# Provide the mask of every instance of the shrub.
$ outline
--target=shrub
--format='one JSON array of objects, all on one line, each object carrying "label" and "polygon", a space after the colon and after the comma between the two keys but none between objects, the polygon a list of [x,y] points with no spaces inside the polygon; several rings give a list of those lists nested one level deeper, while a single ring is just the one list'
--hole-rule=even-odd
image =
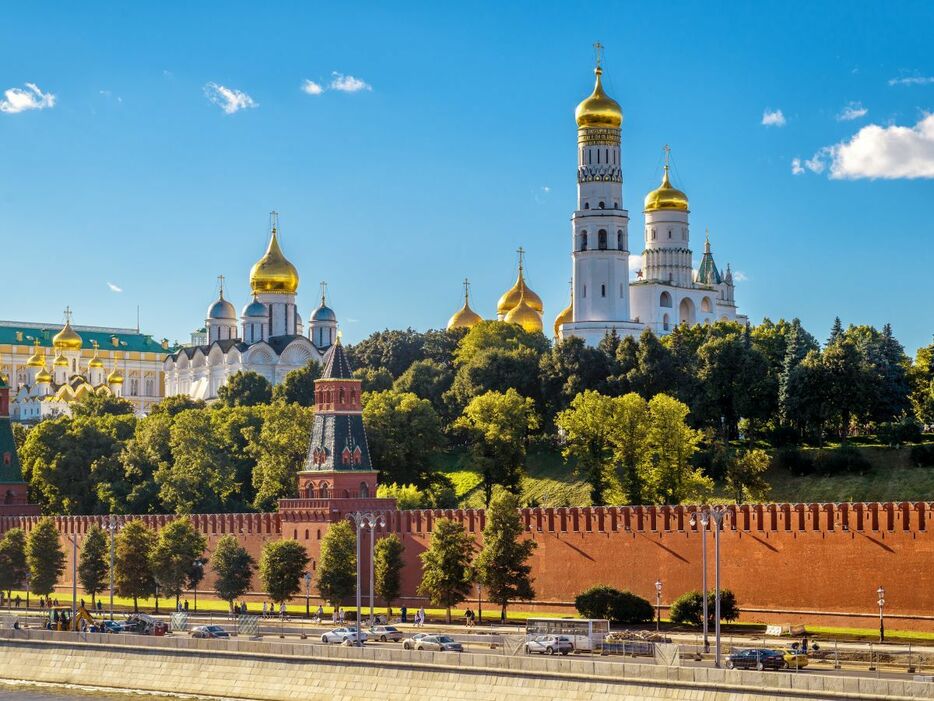
[{"label": "shrub", "polygon": [[814,462],[815,471],[825,475],[832,475],[848,473],[864,473],[871,470],[871,464],[862,452],[854,446],[844,443],[835,449],[819,451]]},{"label": "shrub", "polygon": [[916,445],[911,448],[910,455],[910,459],[913,465],[917,467],[934,467],[934,444],[926,444]]},{"label": "shrub", "polygon": [[882,443],[890,446],[895,447],[908,443],[917,443],[921,441],[923,428],[921,424],[913,417],[906,417],[896,422],[887,422],[880,424],[877,428],[877,436]]},{"label": "shrub", "polygon": [[[697,590],[684,593],[672,603],[669,615],[670,620],[675,623],[700,626],[703,618],[703,594]],[[732,621],[738,619],[740,612],[737,605],[735,596],[730,589],[721,589],[720,596],[721,620]],[[714,623],[715,615],[715,592],[711,590],[708,594],[708,624]]]},{"label": "shrub", "polygon": [[813,459],[806,453],[798,448],[791,446],[787,446],[777,450],[774,457],[774,464],[777,468],[785,470],[796,476],[802,476],[812,474],[815,468]]},{"label": "shrub", "polygon": [[614,622],[628,624],[641,623],[651,621],[654,615],[654,609],[649,601],[628,591],[623,591],[604,585],[597,585],[578,595],[575,600],[575,605],[579,613],[586,618],[599,619],[607,619]]}]

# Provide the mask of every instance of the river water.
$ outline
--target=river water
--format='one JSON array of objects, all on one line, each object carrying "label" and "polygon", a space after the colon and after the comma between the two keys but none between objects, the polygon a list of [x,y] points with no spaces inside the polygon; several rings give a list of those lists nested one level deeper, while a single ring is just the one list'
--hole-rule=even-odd
[{"label": "river water", "polygon": [[[208,697],[201,697],[189,695],[181,695],[169,696],[136,691],[108,692],[85,688],[69,686],[22,684],[4,682],[0,684],[0,701],[90,701],[97,699],[108,701],[203,701]],[[215,701],[218,697],[210,697]]]}]

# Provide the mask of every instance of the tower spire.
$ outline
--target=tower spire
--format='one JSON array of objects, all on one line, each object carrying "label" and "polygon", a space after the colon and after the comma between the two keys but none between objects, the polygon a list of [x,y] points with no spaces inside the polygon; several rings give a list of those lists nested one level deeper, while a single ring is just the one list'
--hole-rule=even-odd
[{"label": "tower spire", "polygon": [[275,234],[278,230],[278,213],[275,209],[270,212],[270,227],[273,234]]},{"label": "tower spire", "polygon": [[595,70],[598,74],[602,73],[602,62],[604,46],[598,41],[593,44],[593,46],[595,53]]},{"label": "tower spire", "polygon": [[321,281],[320,284],[321,303],[324,305],[326,301],[327,285],[327,281]]},{"label": "tower spire", "polygon": [[517,250],[519,258],[519,269],[521,275],[524,269],[524,258],[525,250],[521,245]]},{"label": "tower spire", "polygon": [[64,315],[66,324],[70,324],[72,317],[72,311],[70,307],[71,306],[66,306],[65,310],[64,311]]},{"label": "tower spire", "polygon": [[217,277],[219,292],[219,297],[223,300],[224,291],[224,287],[225,277],[223,274],[219,274]]},{"label": "tower spire", "polygon": [[470,285],[469,280],[466,276],[463,282],[464,290],[465,304],[469,304],[469,289]]}]

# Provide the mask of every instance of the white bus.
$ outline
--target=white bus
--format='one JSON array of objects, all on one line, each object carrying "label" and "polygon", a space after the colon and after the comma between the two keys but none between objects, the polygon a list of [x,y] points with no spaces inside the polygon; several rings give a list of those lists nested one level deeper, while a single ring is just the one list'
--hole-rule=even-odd
[{"label": "white bus", "polygon": [[527,640],[542,635],[561,635],[570,638],[574,645],[574,651],[589,651],[600,649],[609,630],[609,621],[604,619],[548,618],[528,618],[526,626],[526,632]]}]

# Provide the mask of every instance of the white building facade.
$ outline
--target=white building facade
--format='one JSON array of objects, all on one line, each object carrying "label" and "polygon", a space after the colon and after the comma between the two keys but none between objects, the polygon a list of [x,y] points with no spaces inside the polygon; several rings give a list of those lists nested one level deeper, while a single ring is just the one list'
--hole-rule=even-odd
[{"label": "white building facade", "polygon": [[310,314],[308,336],[306,336],[296,302],[299,279],[296,269],[284,256],[279,245],[277,227],[274,220],[266,253],[251,269],[250,280],[253,298],[242,310],[238,320],[234,305],[224,297],[223,283],[218,299],[208,307],[204,335],[205,344],[187,346],[168,356],[164,362],[166,396],[181,394],[208,401],[216,399],[219,390],[231,375],[241,371],[253,371],[263,376],[273,385],[281,383],[289,372],[303,367],[311,360],[320,361],[337,338],[337,317],[327,305],[323,284],[320,305]]},{"label": "white building facade", "polygon": [[687,195],[671,186],[667,156],[662,184],[645,197],[642,264],[637,281],[629,282],[629,215],[623,204],[623,178],[620,155],[623,114],[619,105],[604,92],[601,82],[602,68],[597,66],[595,91],[578,106],[575,115],[578,128],[578,203],[572,218],[572,304],[555,320],[555,335],[559,338],[577,336],[594,346],[613,330],[621,336],[638,336],[647,328],[660,335],[668,333],[679,323],[693,324],[727,320],[745,323],[746,318],[736,312],[732,272],[721,273],[714,262],[708,239],[698,271],[693,270]]}]

